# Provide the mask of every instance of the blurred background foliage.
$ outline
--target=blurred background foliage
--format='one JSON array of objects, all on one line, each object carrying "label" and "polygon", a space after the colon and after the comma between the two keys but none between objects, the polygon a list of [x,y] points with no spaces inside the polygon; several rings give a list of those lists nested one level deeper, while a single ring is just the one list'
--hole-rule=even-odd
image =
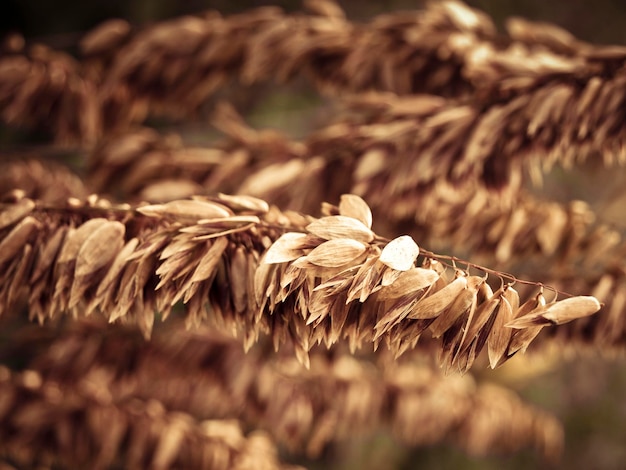
[{"label": "blurred background foliage", "polygon": [[[499,382],[514,389],[529,401],[552,411],[563,420],[566,428],[566,449],[558,468],[607,470],[624,468],[626,461],[626,368],[622,358],[607,359],[605,355],[570,351],[566,358],[560,353],[515,358],[498,371],[478,371],[479,379]],[[137,26],[181,15],[215,9],[226,15],[265,5],[276,5],[288,11],[300,10],[300,0],[92,0],[88,2],[76,0],[1,0],[0,5],[0,37],[9,32],[21,32],[29,42],[42,42],[52,47],[74,52],[82,34],[108,18],[125,18]],[[406,450],[384,433],[369,438],[334,444],[321,460],[313,462],[299,461],[312,469],[357,469],[369,470],[385,468],[410,469],[500,469],[553,468],[528,452],[509,457],[472,458],[446,446]],[[532,20],[552,22],[565,28],[581,39],[596,43],[626,44],[626,3],[622,0],[554,0],[471,0],[466,3],[487,12],[500,27],[508,16],[519,16]],[[253,90],[240,90],[232,97],[237,107],[254,127],[276,127],[295,137],[304,135],[312,128],[320,126],[329,116],[329,104],[309,88],[296,83],[287,87],[255,86]],[[566,200],[583,197],[608,222],[624,228],[623,209],[626,200],[623,171],[589,166],[566,172],[557,168],[549,176],[542,190],[555,199]],[[360,21],[385,12],[419,8],[423,2],[402,0],[341,0],[341,4],[351,20]],[[216,135],[205,122],[176,124],[153,122],[155,126],[180,132],[192,144],[208,142]],[[7,146],[33,141],[34,136],[2,128],[0,132],[0,158]],[[75,155],[65,154],[64,159],[72,158],[77,162]]]}]

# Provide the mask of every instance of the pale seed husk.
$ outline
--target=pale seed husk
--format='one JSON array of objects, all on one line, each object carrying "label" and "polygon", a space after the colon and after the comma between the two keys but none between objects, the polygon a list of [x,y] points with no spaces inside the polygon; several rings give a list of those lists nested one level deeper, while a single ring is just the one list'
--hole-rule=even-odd
[{"label": "pale seed husk", "polygon": [[413,294],[432,285],[440,276],[437,272],[431,269],[427,269],[414,267],[406,271],[401,272],[397,279],[390,285],[383,287],[378,294],[378,300],[387,300]]},{"label": "pale seed husk", "polygon": [[17,202],[4,209],[0,214],[0,230],[5,228],[18,222],[34,210],[36,206],[35,202],[33,200],[26,198],[22,198]]},{"label": "pale seed husk", "polygon": [[230,195],[219,193],[218,195],[218,199],[231,209],[238,212],[245,211],[250,211],[257,214],[263,214],[269,212],[269,204],[263,200],[255,197],[244,195]]},{"label": "pale seed husk", "polygon": [[478,289],[485,279],[477,276],[468,276],[466,287],[458,294],[454,300],[446,310],[436,318],[434,322],[429,327],[434,338],[438,338],[456,323],[463,315],[473,313],[476,307]]},{"label": "pale seed husk", "polygon": [[215,240],[209,249],[200,260],[196,269],[191,277],[191,282],[199,282],[207,279],[214,274],[216,267],[228,245],[228,240],[226,237],[222,237]]},{"label": "pale seed husk", "polygon": [[373,241],[374,235],[372,231],[360,221],[354,218],[341,215],[322,217],[306,226],[306,230],[310,233],[326,240],[341,239],[350,239],[365,243]]},{"label": "pale seed husk", "polygon": [[194,200],[180,200],[169,202],[165,204],[148,205],[136,208],[138,212],[149,217],[157,217],[185,224],[193,223],[202,219],[225,218],[229,217],[233,215],[225,206],[214,202]]},{"label": "pale seed husk", "polygon": [[340,215],[353,218],[359,221],[369,229],[372,227],[372,215],[371,210],[365,201],[359,196],[352,194],[345,194],[340,197],[340,202],[338,207]]},{"label": "pale seed husk", "polygon": [[357,259],[366,252],[367,246],[360,242],[353,239],[341,238],[328,240],[312,250],[306,257],[306,261],[318,266],[332,268],[343,266]]},{"label": "pale seed husk", "polygon": [[59,265],[73,261],[75,261],[80,249],[87,238],[99,228],[108,222],[108,220],[103,218],[95,218],[87,221],[75,229],[70,229],[65,237],[63,246],[57,259],[57,265]]},{"label": "pale seed husk", "polygon": [[46,273],[53,264],[58,253],[64,241],[65,236],[68,230],[67,226],[62,226],[55,229],[52,235],[48,239],[43,247],[38,250],[37,256],[30,280],[31,284],[37,281]]},{"label": "pale seed husk", "polygon": [[135,237],[128,241],[125,245],[119,252],[113,261],[107,272],[99,284],[96,292],[95,299],[97,299],[105,295],[107,291],[111,291],[111,286],[118,280],[122,271],[128,262],[130,256],[139,244],[139,240]]},{"label": "pale seed husk", "polygon": [[270,247],[266,252],[262,260],[262,264],[272,264],[288,262],[304,256],[304,242],[307,236],[305,233],[287,232],[279,237]]},{"label": "pale seed husk", "polygon": [[393,269],[400,271],[407,271],[413,267],[420,251],[418,246],[410,236],[404,235],[393,240],[386,245],[383,249],[380,256],[380,262]]},{"label": "pale seed husk", "polygon": [[[477,337],[482,329],[487,323],[492,314],[500,302],[500,297],[505,287],[502,287],[481,303],[473,313],[468,318],[463,337],[459,346],[459,351],[464,351]],[[484,285],[491,290],[486,282]]]},{"label": "pale seed husk", "polygon": [[248,305],[248,295],[247,291],[248,283],[248,272],[247,257],[243,247],[238,247],[230,258],[230,277],[231,295],[236,312],[240,314],[245,312]]},{"label": "pale seed husk", "polygon": [[[509,357],[518,352],[519,351],[525,351],[528,346],[541,331],[544,326],[532,326],[519,330],[511,329],[513,333],[508,349],[507,354]],[[521,318],[533,311],[534,309],[542,310],[546,303],[542,293],[540,292],[539,294],[525,302],[514,315],[516,319]]]},{"label": "pale seed husk", "polygon": [[553,324],[560,325],[576,319],[589,316],[597,312],[602,308],[602,304],[593,296],[577,296],[562,300],[550,307],[544,315],[545,318],[553,322]]},{"label": "pale seed husk", "polygon": [[512,328],[518,328],[523,327],[527,320],[531,323],[527,326],[551,325],[560,325],[569,322],[573,320],[591,315],[600,310],[601,305],[595,297],[587,296],[575,296],[560,301],[554,302],[543,307],[542,311],[535,314],[531,313],[525,316],[516,319],[508,325]]},{"label": "pale seed husk", "polygon": [[96,229],[83,243],[77,255],[75,271],[75,277],[85,276],[94,272],[109,264],[121,249],[124,243],[125,225],[116,221],[109,221]]},{"label": "pale seed husk", "polygon": [[464,276],[459,276],[454,280],[440,290],[427,297],[420,300],[411,311],[407,317],[411,319],[428,319],[437,317],[446,308],[450,305],[462,290],[466,288],[468,279]]},{"label": "pale seed husk", "polygon": [[0,264],[5,262],[14,258],[19,251],[26,245],[30,238],[41,225],[39,221],[33,217],[29,216],[26,216],[4,237],[0,243]]},{"label": "pale seed husk", "polygon": [[115,221],[109,221],[98,228],[85,240],[78,253],[75,266],[74,277],[70,291],[70,297],[68,307],[71,308],[77,305],[86,290],[96,281],[95,276],[104,274],[101,271],[114,261],[116,256],[122,248],[124,244],[124,240],[125,226],[119,222]]},{"label": "pale seed husk", "polygon": [[492,369],[496,368],[507,352],[507,349],[511,340],[512,332],[510,328],[504,327],[511,319],[513,315],[512,309],[510,303],[503,295],[500,300],[494,322],[491,329],[487,342],[489,362]]}]

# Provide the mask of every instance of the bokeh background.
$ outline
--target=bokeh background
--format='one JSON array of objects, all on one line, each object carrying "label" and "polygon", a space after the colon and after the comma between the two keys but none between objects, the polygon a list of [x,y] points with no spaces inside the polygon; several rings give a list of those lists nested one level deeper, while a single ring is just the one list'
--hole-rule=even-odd
[{"label": "bokeh background", "polygon": [[[478,371],[479,379],[499,382],[512,388],[529,401],[550,410],[563,420],[566,430],[566,446],[563,461],[555,468],[609,470],[626,468],[626,362],[620,357],[609,358],[598,352],[571,350],[564,358],[562,351],[540,356],[531,354],[523,358],[516,358],[497,371]],[[185,14],[215,9],[225,14],[235,13],[263,5],[275,5],[290,11],[301,9],[300,0],[269,1],[249,0],[60,0],[1,0],[0,5],[0,36],[13,31],[21,32],[30,41],[43,43],[75,53],[77,41],[83,33],[108,18],[120,17],[140,25]],[[529,452],[510,457],[471,458],[447,446],[411,450],[401,447],[388,436],[381,434],[366,439],[336,444],[319,462],[298,461],[311,468],[357,469],[502,469],[549,468]],[[500,26],[508,16],[520,16],[533,20],[552,22],[565,28],[581,39],[597,43],[626,44],[626,3],[622,0],[552,0],[473,0],[466,3],[486,11]],[[229,97],[252,125],[277,127],[293,137],[301,136],[324,122],[329,104],[310,89],[297,83],[286,87],[258,86]],[[548,177],[543,188],[535,188],[561,201],[583,198],[591,203],[598,216],[622,229],[626,226],[623,209],[626,203],[625,176],[621,170],[607,170],[589,165],[568,173],[556,168]],[[399,0],[341,0],[341,5],[353,21],[364,21],[380,13],[420,7],[422,2]],[[152,122],[155,126],[179,131],[192,143],[210,142],[215,135],[201,119],[194,123]],[[0,151],[30,145],[37,141],[30,136],[0,126]],[[54,158],[72,159],[71,152]]]}]

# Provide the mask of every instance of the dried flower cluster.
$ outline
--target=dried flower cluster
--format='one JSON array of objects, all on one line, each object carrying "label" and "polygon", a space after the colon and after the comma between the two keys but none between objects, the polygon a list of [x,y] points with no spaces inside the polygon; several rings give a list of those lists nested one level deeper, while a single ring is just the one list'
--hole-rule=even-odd
[{"label": "dried flower cluster", "polygon": [[[0,464],[57,468],[290,468],[291,455],[318,458],[329,448],[382,429],[408,447],[448,442],[472,455],[533,449],[556,460],[563,446],[563,430],[555,417],[521,401],[511,391],[470,377],[472,367],[497,367],[534,344],[594,344],[622,350],[626,342],[626,244],[620,231],[599,219],[582,200],[563,204],[534,195],[528,186],[557,163],[567,168],[592,159],[607,166],[626,162],[624,47],[587,44],[554,26],[512,18],[501,36],[489,17],[456,1],[433,2],[420,12],[384,14],[362,24],[350,22],[335,2],[306,1],[307,13],[288,14],[269,6],[226,18],[213,11],[136,28],[122,20],[111,20],[88,33],[80,42],[81,58],[12,36],[0,44],[0,120],[16,127],[46,131],[55,144],[71,144],[80,163],[69,169],[62,154],[50,162],[16,150],[0,163],[0,323],[16,333],[0,340]],[[297,141],[275,130],[253,130],[229,103],[216,105],[211,123],[227,137],[211,146],[188,145],[181,136],[144,127],[152,115],[183,120],[197,115],[228,87],[300,78],[339,104],[337,116]],[[470,261],[441,253],[466,253]]]}]

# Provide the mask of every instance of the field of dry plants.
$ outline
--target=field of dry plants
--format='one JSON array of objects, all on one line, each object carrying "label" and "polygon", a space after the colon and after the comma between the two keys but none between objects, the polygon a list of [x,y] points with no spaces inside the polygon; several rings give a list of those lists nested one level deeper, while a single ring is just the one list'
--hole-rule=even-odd
[{"label": "field of dry plants", "polygon": [[0,469],[207,469],[620,468],[625,460],[626,379],[622,357],[626,338],[626,256],[620,166],[626,163],[626,47],[585,42],[553,24],[510,17],[500,30],[488,14],[453,0],[432,2],[417,10],[382,13],[358,22],[331,0],[307,0],[296,12],[267,5],[232,15],[213,10],[140,25],[121,19],[108,20],[64,46],[9,33],[0,46]]}]

